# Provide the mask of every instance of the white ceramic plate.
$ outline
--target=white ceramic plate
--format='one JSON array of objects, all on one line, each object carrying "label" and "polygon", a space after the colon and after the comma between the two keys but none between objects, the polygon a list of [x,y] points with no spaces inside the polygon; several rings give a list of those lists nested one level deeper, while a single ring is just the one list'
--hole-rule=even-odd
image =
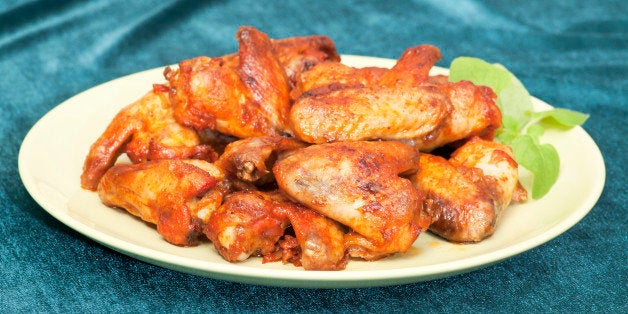
[{"label": "white ceramic plate", "polygon": [[[19,155],[19,171],[24,185],[35,200],[54,217],[71,228],[115,250],[149,263],[184,272],[224,280],[262,285],[321,288],[378,286],[416,282],[449,276],[489,265],[535,247],[561,234],[582,219],[595,204],[602,191],[605,178],[605,167],[600,151],[589,135],[580,126],[565,132],[546,132],[541,141],[555,145],[561,159],[560,177],[548,195],[540,200],[513,205],[506,210],[493,236],[478,244],[461,245],[449,243],[427,233],[421,235],[409,252],[373,262],[351,260],[344,271],[305,271],[301,268],[280,263],[262,264],[258,257],[237,264],[224,261],[209,242],[190,249],[174,246],[164,241],[153,227],[124,212],[102,205],[96,194],[81,189],[79,180],[84,159],[91,145],[121,108],[139,98],[151,88],[151,84],[163,82],[162,67],[123,77],[92,88],[69,99],[50,111],[35,124],[23,141]],[[356,56],[343,56],[343,63],[354,66],[392,66],[395,60]],[[546,109],[551,107],[538,99],[534,99],[535,108]],[[445,69],[435,68],[433,73],[446,73]]]}]

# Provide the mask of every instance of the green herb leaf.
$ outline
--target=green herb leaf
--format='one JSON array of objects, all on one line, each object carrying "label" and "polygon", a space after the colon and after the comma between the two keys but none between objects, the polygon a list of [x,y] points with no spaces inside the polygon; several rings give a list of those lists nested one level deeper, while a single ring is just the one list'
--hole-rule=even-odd
[{"label": "green herb leaf", "polygon": [[502,89],[507,87],[510,83],[511,76],[508,71],[498,68],[487,62],[478,58],[468,57],[458,57],[451,62],[450,69],[450,75],[449,80],[453,82],[457,82],[461,80],[468,80],[477,85],[491,86],[495,93],[500,93]]},{"label": "green herb leaf", "polygon": [[539,199],[546,195],[557,180],[559,173],[560,162],[558,154],[555,148],[549,144],[540,144],[531,136],[526,134],[518,137],[513,141],[511,146],[516,160],[522,166],[529,170],[534,176],[534,180],[532,186],[532,198]]},{"label": "green herb leaf", "polygon": [[535,119],[543,120],[546,122],[552,121],[556,123],[560,126],[571,128],[572,127],[582,125],[588,118],[590,115],[567,109],[559,108],[555,109],[530,113],[530,116]]},{"label": "green herb leaf", "polygon": [[533,110],[531,98],[529,93],[522,83],[511,73],[506,70],[503,66],[496,64],[495,67],[502,68],[510,75],[509,85],[501,90],[503,91],[498,93],[497,104],[502,112],[502,115],[511,117],[518,121],[518,130],[522,130],[530,120],[529,112]]},{"label": "green herb leaf", "polygon": [[519,132],[506,129],[500,129],[500,130],[496,135],[496,140],[500,142],[501,143],[508,145],[512,143],[519,135]]},{"label": "green herb leaf", "polygon": [[558,153],[551,144],[540,144],[540,137],[544,134],[546,126],[561,129],[570,128],[584,123],[590,115],[574,111],[560,108],[538,112],[533,112],[532,99],[529,93],[522,83],[509,71],[502,64],[491,64],[481,59],[469,57],[458,57],[452,61],[450,68],[450,81],[455,82],[462,80],[468,80],[477,85],[490,86],[498,96],[496,102],[502,113],[502,126],[496,131],[496,140],[513,148],[515,159],[521,166],[529,170],[534,176],[531,189],[533,199],[539,199],[548,193],[553,184],[557,181],[560,165]]},{"label": "green herb leaf", "polygon": [[526,132],[526,134],[530,136],[534,139],[536,143],[540,143],[539,142],[540,137],[544,134],[545,130],[542,126],[535,124],[529,126]]}]

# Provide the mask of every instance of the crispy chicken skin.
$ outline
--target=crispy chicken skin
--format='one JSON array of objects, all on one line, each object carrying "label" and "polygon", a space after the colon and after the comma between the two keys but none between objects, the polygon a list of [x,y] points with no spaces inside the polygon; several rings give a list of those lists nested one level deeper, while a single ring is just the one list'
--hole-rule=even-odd
[{"label": "crispy chicken skin", "polygon": [[[317,35],[312,35],[308,36],[300,36],[277,39],[270,39],[273,51],[277,59],[282,66],[292,89],[296,85],[297,79],[301,73],[306,71],[320,63],[325,62],[339,63],[341,59],[335,48],[333,40],[327,36]],[[225,65],[235,70],[240,62],[239,53],[235,53],[222,56],[220,58]]]},{"label": "crispy chicken skin", "polygon": [[[344,232],[339,224],[311,210],[293,202],[277,191],[266,192],[254,191],[243,191],[231,194],[227,197],[224,203],[214,214],[204,230],[205,234],[211,240],[218,251],[226,260],[234,262],[244,260],[251,256],[263,256],[265,262],[281,260],[303,266],[307,270],[335,270],[344,269],[348,259],[344,249],[343,240]],[[284,234],[289,225],[293,228],[296,238],[296,244],[293,236]]]},{"label": "crispy chicken skin", "polygon": [[238,72],[240,78],[250,93],[252,103],[260,107],[261,112],[277,130],[283,131],[285,127],[290,105],[289,98],[290,86],[285,72],[274,52],[270,38],[264,33],[252,27],[240,27],[236,36],[239,44],[239,49],[238,53],[240,61]]},{"label": "crispy chicken skin", "polygon": [[307,71],[303,72],[297,79],[297,85],[291,96],[296,99],[303,94],[305,97],[345,88],[370,87],[382,86],[389,87],[409,87],[421,85],[428,80],[430,70],[441,57],[440,51],[432,45],[421,45],[407,48],[391,69],[375,67],[354,68],[338,62],[327,61],[317,64]]},{"label": "crispy chicken skin", "polygon": [[264,33],[252,27],[242,26],[236,35],[239,45],[238,54],[214,58],[200,57],[180,62],[178,69],[166,68],[165,75],[171,86],[170,96],[174,105],[174,117],[181,123],[199,130],[209,129],[240,138],[290,133],[287,122],[287,117],[291,103],[289,95],[293,82],[289,79],[320,61],[339,59],[332,42],[320,36],[295,38],[273,41]]},{"label": "crispy chicken skin", "polygon": [[177,123],[173,117],[173,112],[167,94],[168,88],[162,85],[154,85],[153,90],[149,92],[140,99],[124,108],[117,114],[100,137],[93,143],[85,160],[81,177],[81,184],[84,189],[95,190],[101,177],[115,162],[121,153],[126,153],[133,162],[141,162],[149,160],[180,158],[195,158],[213,161],[218,157],[211,146],[202,144],[198,134],[193,130]]},{"label": "crispy chicken skin", "polygon": [[289,220],[296,237],[299,248],[299,263],[307,270],[340,270],[344,269],[348,261],[349,256],[345,247],[345,227],[333,220],[315,211],[300,205],[277,207],[275,211],[277,215],[287,216]]},{"label": "crispy chicken skin", "polygon": [[449,114],[451,106],[445,94],[429,85],[409,88],[353,88],[337,90],[324,94],[299,98],[292,107],[290,117],[294,134],[300,140],[311,143],[317,143],[381,139],[388,140],[411,139],[425,136],[437,128]]},{"label": "crispy chicken skin", "polygon": [[370,68],[354,68],[330,62],[321,63],[302,74],[292,95],[296,100],[290,112],[290,121],[295,137],[310,143],[382,139],[387,140],[410,140],[424,137],[438,129],[442,121],[450,114],[451,104],[445,93],[431,86],[424,86],[428,79],[430,70],[441,57],[439,50],[430,44],[407,48],[392,69]]},{"label": "crispy chicken skin", "polygon": [[297,78],[296,86],[291,93],[291,97],[296,100],[300,97],[306,97],[323,94],[336,90],[348,88],[371,87],[376,86],[380,79],[390,70],[386,68],[374,67],[356,68],[345,65],[339,62],[326,61],[317,64],[307,71],[302,72]]},{"label": "crispy chicken skin", "polygon": [[509,147],[475,137],[456,150],[449,160],[430,154],[421,154],[419,161],[420,171],[410,177],[413,185],[426,194],[425,207],[432,220],[430,230],[436,234],[448,240],[456,242],[478,242],[491,235],[502,210],[508,206],[517,186],[518,175],[517,164],[512,157],[512,153]]},{"label": "crispy chicken skin", "polygon": [[459,167],[473,168],[480,169],[484,178],[483,182],[489,185],[483,187],[490,195],[495,205],[496,213],[498,219],[503,210],[510,204],[511,200],[521,201],[518,180],[518,165],[514,158],[512,149],[508,146],[495,142],[487,140],[483,140],[478,137],[473,137],[451,155],[449,162]]},{"label": "crispy chicken skin", "polygon": [[[172,88],[170,94],[171,99],[174,105],[174,116],[180,123],[198,130],[209,129],[240,138],[265,135],[279,135],[283,132],[282,113],[289,104],[287,95],[283,99],[280,94],[269,95],[268,102],[262,104],[255,101],[265,93],[264,87],[252,92],[248,87],[261,82],[265,85],[272,84],[264,81],[274,80],[278,77],[268,78],[264,75],[272,76],[272,73],[249,73],[249,83],[245,84],[238,70],[230,67],[220,58],[198,57],[193,59],[183,61],[179,63],[179,68],[174,71],[167,69],[165,75]],[[277,62],[269,59],[268,63]]]},{"label": "crispy chicken skin", "polygon": [[221,170],[215,167],[210,163],[199,160],[176,160],[167,160],[151,161],[135,164],[116,164],[105,173],[98,186],[98,194],[102,202],[108,206],[122,208],[145,221],[156,225],[158,231],[166,241],[176,245],[186,246],[195,245],[202,230],[202,226],[208,215],[220,205],[225,189],[220,183],[223,178]]},{"label": "crispy chicken skin", "polygon": [[262,256],[271,254],[277,251],[276,244],[283,235],[285,230],[289,225],[289,220],[285,217],[274,215],[273,211],[275,207],[280,206],[281,196],[252,191],[253,192],[236,192],[227,196],[224,202],[212,215],[204,230],[205,235],[211,240],[217,250],[225,260],[233,262],[245,260],[251,256]]},{"label": "crispy chicken skin", "polygon": [[501,112],[495,102],[496,96],[492,89],[484,86],[479,86],[467,81],[462,81],[454,83],[447,81],[447,77],[431,78],[431,79],[439,89],[445,92],[452,105],[452,109],[450,115],[445,119],[442,125],[427,136],[420,138],[416,138],[408,142],[422,151],[431,151],[436,148],[449,144],[458,142],[462,142],[475,136],[478,136],[484,139],[492,140],[496,130],[501,124]]},{"label": "crispy chicken skin", "polygon": [[421,211],[422,194],[411,185],[410,181],[398,175],[416,172],[419,153],[414,148],[398,142],[338,142],[310,146],[290,153],[284,158],[276,162],[273,171],[278,185],[283,192],[296,201],[352,229],[353,233],[347,236],[346,245],[351,256],[372,260],[398,252],[405,252],[416,239],[421,231],[427,228],[429,220]]},{"label": "crispy chicken skin", "polygon": [[260,184],[268,183],[273,181],[271,169],[273,164],[281,154],[299,148],[305,147],[305,144],[293,138],[277,136],[267,136],[263,137],[255,137],[239,140],[231,143],[227,145],[223,153],[215,164],[219,167],[243,181]]},{"label": "crispy chicken skin", "polygon": [[[296,100],[290,114],[290,120],[295,136],[309,143],[321,143],[334,141],[374,139],[401,140],[425,152],[449,144],[455,146],[474,136],[479,136],[485,139],[492,139],[495,131],[501,124],[501,113],[495,103],[496,96],[490,88],[475,85],[467,81],[451,83],[446,76],[429,76],[430,69],[442,57],[438,48],[430,45],[420,45],[406,49],[391,69],[373,68],[355,68],[333,62],[322,62],[300,75],[290,97]],[[411,111],[412,108],[422,108],[415,97],[401,97],[410,93],[426,93],[426,90],[443,95],[432,103],[441,103],[440,108],[423,108],[421,112]],[[390,94],[396,95],[396,101],[391,101]],[[424,124],[423,119],[432,123]]]},{"label": "crispy chicken skin", "polygon": [[304,36],[292,37],[275,40],[271,40],[275,54],[280,63],[283,67],[288,78],[291,87],[294,88],[298,76],[305,71],[322,62],[340,62],[340,56],[336,51],[334,42],[328,36],[313,35],[311,36]]}]

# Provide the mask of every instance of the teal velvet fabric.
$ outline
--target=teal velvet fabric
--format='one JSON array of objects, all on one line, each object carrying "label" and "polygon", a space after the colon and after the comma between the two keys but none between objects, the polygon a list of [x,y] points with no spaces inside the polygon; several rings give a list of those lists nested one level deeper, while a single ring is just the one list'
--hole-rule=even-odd
[{"label": "teal velvet fabric", "polygon": [[[489,1],[467,0],[363,1],[234,1],[100,0],[86,1],[18,0],[0,2],[0,174],[0,312],[284,312],[384,312],[628,312],[626,173],[628,65],[628,4],[624,1]],[[353,289],[303,289],[268,287],[233,283],[186,274],[151,265],[106,248],[55,220],[32,199],[20,181],[17,165],[18,150],[26,133],[46,112],[73,95],[114,78],[201,55],[222,55],[236,50],[235,33],[239,25],[253,25],[275,38],[325,33],[335,41],[339,53],[397,58],[404,48],[426,42],[439,47],[444,57],[437,65],[447,67],[453,58],[462,54],[504,64],[520,78],[534,96],[554,105],[592,114],[583,127],[598,144],[606,161],[607,177],[604,192],[592,211],[570,230],[543,245],[483,269],[443,279],[406,285]]]}]

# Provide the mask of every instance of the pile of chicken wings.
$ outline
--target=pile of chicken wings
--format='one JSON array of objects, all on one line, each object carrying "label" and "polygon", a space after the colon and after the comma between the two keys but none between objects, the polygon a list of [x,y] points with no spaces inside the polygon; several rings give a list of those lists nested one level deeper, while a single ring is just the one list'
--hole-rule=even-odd
[{"label": "pile of chicken wings", "polygon": [[[408,251],[421,232],[429,231],[454,242],[478,242],[492,234],[501,212],[513,201],[523,201],[527,195],[518,182],[517,166],[510,148],[492,141],[496,129],[501,125],[501,116],[492,89],[465,81],[449,82],[447,76],[430,76],[430,70],[441,57],[438,48],[426,44],[406,49],[392,68],[355,68],[342,64],[333,41],[327,36],[303,36],[275,40],[253,27],[242,26],[237,33],[238,53],[217,57],[196,57],[164,70],[165,83],[155,84],[145,96],[122,109],[91,147],[84,164],[81,180],[82,188],[97,192],[104,205],[121,208],[153,225],[168,243],[188,247],[209,239],[224,259],[234,262],[261,255],[263,262],[283,261],[311,270],[343,270],[350,258],[373,260]],[[125,153],[131,163],[117,160]]]}]

